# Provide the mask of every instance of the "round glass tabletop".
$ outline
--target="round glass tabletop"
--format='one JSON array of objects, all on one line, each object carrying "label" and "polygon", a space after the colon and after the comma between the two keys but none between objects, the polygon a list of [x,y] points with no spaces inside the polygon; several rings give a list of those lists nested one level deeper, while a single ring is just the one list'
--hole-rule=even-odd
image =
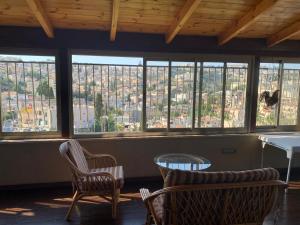
[{"label": "round glass tabletop", "polygon": [[176,169],[188,171],[192,171],[203,170],[208,168],[211,166],[211,162],[205,158],[200,156],[196,155],[181,153],[172,153],[168,154],[165,154],[157,156],[154,158],[154,162],[159,166],[168,169]]}]

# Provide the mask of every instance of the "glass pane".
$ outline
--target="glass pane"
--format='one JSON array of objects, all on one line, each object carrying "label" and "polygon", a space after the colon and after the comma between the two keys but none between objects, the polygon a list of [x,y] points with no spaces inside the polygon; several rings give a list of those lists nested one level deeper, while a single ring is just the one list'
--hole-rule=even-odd
[{"label": "glass pane", "polygon": [[227,63],[226,76],[226,88],[225,98],[224,121],[224,128],[245,127],[245,115],[246,99],[247,81],[248,63]]},{"label": "glass pane", "polygon": [[148,128],[167,128],[168,108],[168,72],[169,74],[168,62],[164,61],[147,61],[147,66],[146,70],[147,74],[146,89],[146,119],[147,117],[146,126]]},{"label": "glass pane", "polygon": [[37,56],[11,55],[0,55],[0,76],[1,98],[1,106],[2,132],[40,132],[57,131],[57,114],[56,91],[56,80],[55,57]]},{"label": "glass pane", "polygon": [[[223,77],[224,63],[216,62],[204,62],[202,65],[202,69],[200,62],[198,65],[197,83],[198,88],[200,86],[201,92],[199,96],[199,91],[197,91],[196,99],[199,99],[196,103],[196,118],[198,115],[198,119],[196,121],[195,127],[211,128],[215,127],[215,128],[223,126],[221,122],[222,106],[223,84]],[[199,110],[199,100],[202,101],[200,105],[201,110]]]},{"label": "glass pane", "polygon": [[171,101],[170,124],[170,128],[192,128],[192,119],[193,91],[194,69],[194,62],[171,62]]},{"label": "glass pane", "polygon": [[[115,57],[92,56],[77,56],[73,58],[73,106],[74,132],[78,134],[88,133],[111,132],[129,132],[141,130],[142,112],[142,91],[143,69],[140,65],[143,59],[139,58]],[[126,65],[126,63],[132,63],[136,65]],[[102,61],[109,64],[101,64]],[[75,61],[80,63],[74,63]],[[90,62],[89,64],[85,62]]]},{"label": "glass pane", "polygon": [[257,108],[257,112],[256,125],[259,126],[276,126],[277,121],[276,117],[277,111],[278,108],[276,104],[272,106],[267,106],[266,100],[268,102],[275,92],[275,91],[279,89],[279,63],[260,63],[259,76],[258,95]]},{"label": "glass pane", "polygon": [[279,122],[280,125],[296,125],[297,123],[297,115],[299,95],[299,88],[300,82],[299,84],[300,76],[300,64],[296,64],[286,63],[284,66],[282,82],[280,113]]}]

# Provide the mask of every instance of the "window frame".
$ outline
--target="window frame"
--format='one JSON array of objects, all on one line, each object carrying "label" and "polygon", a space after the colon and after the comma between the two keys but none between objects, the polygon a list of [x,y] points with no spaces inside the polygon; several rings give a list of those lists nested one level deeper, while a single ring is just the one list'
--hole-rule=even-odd
[{"label": "window frame", "polygon": [[224,125],[224,113],[226,97],[226,93],[224,92],[226,88],[226,78],[227,73],[226,72],[227,66],[224,67],[223,76],[223,81],[222,86],[223,90],[222,97],[222,116],[221,120],[222,127],[214,128],[194,128],[197,129],[203,133],[209,134],[212,133],[248,133],[250,128],[249,123],[250,113],[249,113],[251,105],[250,106],[251,100],[250,102],[251,92],[251,78],[253,63],[253,57],[249,56],[234,56],[220,55],[222,56],[208,57],[204,56],[200,57],[197,63],[206,62],[223,62],[225,66],[228,63],[246,63],[248,64],[247,73],[247,82],[245,98],[245,106],[244,127],[228,128],[223,127]]},{"label": "window frame", "polygon": [[[297,112],[297,121],[295,125],[281,125],[279,124],[280,118],[281,96],[283,77],[283,73],[284,63],[295,63],[300,64],[300,58],[284,57],[258,57],[256,63],[257,64],[256,75],[257,77],[255,81],[255,85],[252,92],[256,93],[256,98],[253,99],[253,103],[255,101],[256,106],[253,113],[252,130],[254,132],[290,132],[299,131],[300,127],[300,117],[299,119],[300,113],[300,86],[299,89],[298,103]],[[260,74],[259,69],[260,71],[260,63],[279,63],[279,67],[281,67],[279,76],[280,98],[278,103],[279,107],[279,113],[276,113],[276,125],[274,126],[258,126],[256,125],[258,97],[259,76]]]},{"label": "window frame", "polygon": [[[169,53],[141,52],[107,51],[95,50],[97,51],[71,49],[69,52],[69,86],[70,92],[69,97],[70,123],[70,137],[80,138],[99,137],[97,138],[106,137],[116,137],[161,136],[186,135],[229,134],[247,134],[250,130],[250,110],[251,85],[250,85],[254,63],[254,56],[248,55],[211,54],[195,54]],[[218,62],[216,61],[231,63],[248,63],[247,81],[245,109],[245,116],[244,127],[234,128],[226,128],[222,127],[218,128],[194,128],[195,121],[193,115],[192,128],[169,128],[169,122],[170,118],[169,93],[168,94],[168,128],[146,128],[146,85],[147,79],[146,68],[146,61],[169,61],[169,78],[171,72],[170,67],[172,61],[183,62],[195,62],[194,73],[194,79],[197,75],[195,73],[197,69],[197,62],[202,61],[209,62]],[[141,131],[135,132],[108,132],[85,134],[75,134],[73,126],[73,105],[72,74],[72,55],[110,56],[121,57],[139,57],[143,58],[143,92],[142,122],[141,120],[142,127]],[[194,106],[195,85],[193,85],[193,114],[195,113]],[[170,92],[170,85],[168,85],[168,89]]]},{"label": "window frame", "polygon": [[[72,58],[73,55],[91,56],[124,57],[132,57],[143,58],[144,53],[138,52],[134,52],[112,51],[90,50],[78,49],[70,49],[68,52],[68,63],[69,61],[68,70],[68,80],[69,98],[68,100],[69,104],[68,109],[69,107],[69,124],[70,138],[103,138],[126,137],[147,136],[149,135],[143,134],[144,130],[136,132],[104,132],[85,134],[83,133],[77,135],[74,131],[73,99],[73,95],[72,80],[73,80],[72,73],[72,65],[73,67]],[[144,65],[143,67],[143,87],[144,85]],[[142,119],[141,124],[143,129],[143,111],[142,114]],[[142,102],[144,101],[144,97],[143,98]],[[144,92],[143,91],[143,95],[144,96]],[[143,61],[144,64],[144,58]],[[143,90],[144,91],[144,87]]]},{"label": "window frame", "polygon": [[[170,128],[170,113],[168,113],[168,128],[146,128],[146,115],[142,118],[145,120],[143,124],[144,126],[144,131],[149,132],[191,132],[195,134],[218,134],[222,133],[227,134],[237,133],[241,134],[246,133],[250,130],[249,122],[250,112],[249,114],[250,103],[250,99],[251,91],[250,86],[253,63],[253,56],[241,55],[238,56],[234,55],[215,55],[213,54],[209,55],[197,54],[197,56],[192,55],[188,54],[187,56],[183,54],[179,56],[161,56],[157,53],[156,57],[144,57],[144,66],[146,71],[146,66],[145,62],[150,61],[169,61],[169,78],[170,80],[171,66],[171,62],[194,62],[193,102],[193,109],[192,128]],[[211,62],[236,63],[248,63],[247,78],[246,96],[245,107],[245,114],[244,127],[230,128],[218,127],[220,128],[195,128],[195,102],[196,86],[195,86],[197,74],[197,64],[202,62]],[[223,93],[222,101],[222,114],[224,110],[225,106],[223,103],[225,100],[225,93]],[[145,85],[147,81],[147,76],[145,72],[144,75]],[[226,82],[222,84],[223,91],[226,87]],[[170,111],[170,103],[168,100],[168,111]],[[147,105],[143,105],[143,110],[145,111]],[[223,81],[226,80],[226,76],[224,76]],[[223,114],[221,119],[224,120]],[[170,96],[169,91],[167,96]],[[170,92],[170,85],[168,89]],[[224,75],[226,74],[224,69]],[[220,122],[223,124],[225,122]]]},{"label": "window frame", "polygon": [[[269,57],[254,55],[209,54],[181,53],[138,52],[118,51],[113,51],[70,49],[58,50],[60,49],[42,49],[6,48],[0,47],[0,54],[54,56],[55,58],[56,84],[57,129],[57,131],[41,132],[2,132],[2,125],[0,131],[0,139],[35,139],[62,138],[62,124],[66,124],[63,120],[68,119],[68,134],[67,138],[94,138],[141,137],[169,136],[186,135],[202,135],[247,134],[265,132],[296,131],[300,131],[300,90],[299,93],[297,115],[297,125],[280,125],[276,127],[268,126],[256,126],[257,103],[259,76],[259,66],[261,62],[273,62],[280,59],[283,63],[300,63],[300,58],[286,57]],[[73,126],[72,77],[72,55],[114,56],[127,57],[139,57],[143,58],[143,87],[142,92],[143,96],[142,103],[143,101],[142,122],[141,120],[142,130],[137,132],[108,132],[89,134],[74,134]],[[196,91],[197,63],[200,62],[235,62],[248,63],[245,111],[245,127],[241,128],[195,128],[195,97]],[[193,105],[192,128],[178,128],[146,129],[146,87],[146,61],[169,61],[169,67],[172,61],[189,62],[194,62],[195,66],[193,88]],[[68,105],[66,106],[69,110],[69,115],[63,115],[61,103],[63,97],[61,88],[62,76],[62,67],[60,57],[62,57],[64,63],[67,62],[67,74],[65,74],[67,82]],[[168,111],[168,122],[170,116]],[[66,92],[63,96],[66,97]],[[169,103],[168,108],[170,109]]]},{"label": "window frame", "polygon": [[[53,131],[31,132],[2,132],[1,99],[0,102],[0,139],[6,140],[27,139],[37,139],[58,138],[62,138],[62,128],[61,123],[62,125],[61,102],[61,84],[60,65],[59,52],[54,49],[24,49],[20,48],[16,49],[6,48],[0,48],[0,54],[7,55],[17,55],[40,56],[50,56],[55,57],[55,75],[56,95],[57,127],[57,131]],[[33,61],[28,63],[34,63]]]},{"label": "window frame", "polygon": [[[144,57],[143,64],[143,113],[142,111],[143,116],[142,121],[143,121],[142,125],[143,123],[142,131],[145,132],[160,132],[164,133],[165,132],[169,132],[170,112],[170,106],[169,108],[170,102],[170,94],[169,96],[170,89],[170,85],[171,81],[170,78],[171,74],[170,67],[170,60],[169,60],[165,58],[161,59],[158,57]],[[147,128],[147,81],[147,61],[156,62],[154,61],[163,62],[167,62],[168,64],[168,94],[167,98],[168,100],[167,121],[167,127],[165,128]]]}]

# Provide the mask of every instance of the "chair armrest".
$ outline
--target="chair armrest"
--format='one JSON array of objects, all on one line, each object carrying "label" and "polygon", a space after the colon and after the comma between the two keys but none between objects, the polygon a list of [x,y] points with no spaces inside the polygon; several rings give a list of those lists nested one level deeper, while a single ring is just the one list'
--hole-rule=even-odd
[{"label": "chair armrest", "polygon": [[93,167],[96,168],[110,167],[114,167],[118,165],[117,164],[115,157],[111,155],[107,154],[92,154],[90,153],[86,155],[87,160],[93,162]]},{"label": "chair armrest", "polygon": [[91,154],[87,157],[92,159],[95,158],[108,158],[116,163],[116,160],[114,156],[107,154]]},{"label": "chair armrest", "polygon": [[111,155],[105,154],[94,154],[89,157],[88,158],[88,159],[93,161],[94,163],[94,168],[111,167],[117,166],[117,162],[115,158]]},{"label": "chair armrest", "polygon": [[149,190],[147,189],[142,188],[141,190],[140,188],[140,192],[142,199],[144,202],[148,211],[147,220],[156,222],[154,223],[160,225],[161,225],[164,212],[163,199],[161,198],[162,196],[161,190],[153,193],[151,194]]},{"label": "chair armrest", "polygon": [[151,194],[148,189],[142,188],[141,190],[140,188],[140,193],[143,201],[145,202],[147,198],[151,196]]}]

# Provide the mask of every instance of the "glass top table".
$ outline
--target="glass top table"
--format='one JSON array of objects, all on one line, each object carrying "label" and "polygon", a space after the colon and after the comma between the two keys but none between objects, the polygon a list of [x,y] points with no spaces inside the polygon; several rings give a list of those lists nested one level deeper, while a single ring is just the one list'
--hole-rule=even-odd
[{"label": "glass top table", "polygon": [[165,177],[166,176],[168,171],[173,169],[177,169],[185,171],[195,171],[204,170],[210,167],[211,166],[211,162],[207,159],[203,157],[197,155],[182,153],[170,153],[168,154],[164,154],[156,156],[154,159],[155,164],[157,164],[160,170],[163,177]]}]

